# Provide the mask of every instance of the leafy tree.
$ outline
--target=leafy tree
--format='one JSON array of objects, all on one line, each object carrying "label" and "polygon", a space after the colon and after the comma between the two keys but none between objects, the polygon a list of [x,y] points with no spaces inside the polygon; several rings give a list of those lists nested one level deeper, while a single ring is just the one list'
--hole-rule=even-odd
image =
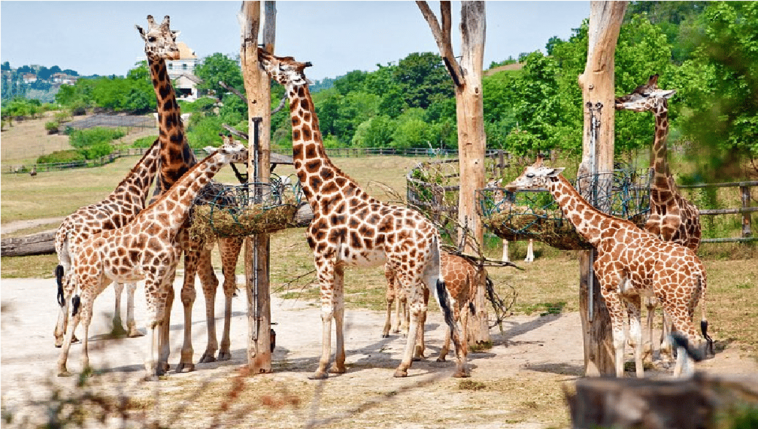
[{"label": "leafy tree", "polygon": [[0,70],[6,70],[10,71],[11,69],[10,65],[8,61],[4,61],[0,67]]},{"label": "leafy tree", "polygon": [[400,61],[394,72],[395,79],[405,97],[406,103],[411,107],[426,108],[436,101],[448,98],[454,97],[453,85],[443,64],[441,57],[437,54],[427,52],[425,53],[412,53]]},{"label": "leafy tree", "polygon": [[241,70],[238,61],[220,53],[215,53],[205,58],[194,68],[194,74],[203,79],[203,83],[199,84],[197,88],[211,91],[219,97],[227,91],[219,85],[219,81],[223,81],[226,84],[244,93],[244,84]]},{"label": "leafy tree", "polygon": [[358,126],[352,140],[352,146],[373,148],[388,147],[392,143],[393,135],[397,126],[396,122],[391,118],[384,115],[379,115],[371,118],[365,121]]},{"label": "leafy tree", "polygon": [[334,87],[341,95],[345,95],[351,92],[362,91],[363,89],[367,73],[362,71],[354,70],[334,81]]}]

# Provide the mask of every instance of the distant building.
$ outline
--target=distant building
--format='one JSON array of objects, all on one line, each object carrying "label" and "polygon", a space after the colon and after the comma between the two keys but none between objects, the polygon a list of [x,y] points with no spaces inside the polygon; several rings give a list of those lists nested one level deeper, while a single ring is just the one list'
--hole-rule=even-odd
[{"label": "distant building", "polygon": [[194,51],[189,48],[184,42],[176,42],[180,53],[180,60],[166,61],[169,76],[174,82],[174,88],[177,93],[178,98],[183,98],[189,100],[195,100],[198,96],[197,84],[203,81],[193,74],[195,67],[199,61]]},{"label": "distant building", "polygon": [[64,73],[56,73],[51,76],[52,82],[61,84],[70,85],[74,85],[78,79],[78,77],[68,75]]},{"label": "distant building", "polygon": [[34,74],[31,73],[27,73],[23,75],[23,79],[24,83],[29,84],[33,83],[37,81],[37,76]]}]

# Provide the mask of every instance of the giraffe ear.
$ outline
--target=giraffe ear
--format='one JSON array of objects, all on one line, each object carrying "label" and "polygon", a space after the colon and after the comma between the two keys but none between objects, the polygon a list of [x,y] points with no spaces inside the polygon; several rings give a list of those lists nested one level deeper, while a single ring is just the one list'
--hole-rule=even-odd
[{"label": "giraffe ear", "polygon": [[172,35],[174,40],[175,41],[181,33],[181,31],[172,31]]},{"label": "giraffe ear", "polygon": [[666,91],[662,91],[661,94],[664,99],[668,99],[672,97],[676,92],[676,90],[664,90]]},{"label": "giraffe ear", "polygon": [[146,38],[144,29],[138,25],[135,25],[135,27],[139,33],[142,39],[145,40],[145,38]]},{"label": "giraffe ear", "polygon": [[555,169],[551,169],[546,175],[546,177],[556,177],[566,168],[553,168]]}]

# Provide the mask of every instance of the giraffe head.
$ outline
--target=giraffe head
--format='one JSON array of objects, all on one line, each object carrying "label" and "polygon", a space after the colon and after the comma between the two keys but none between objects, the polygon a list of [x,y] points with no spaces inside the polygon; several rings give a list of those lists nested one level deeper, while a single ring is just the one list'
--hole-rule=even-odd
[{"label": "giraffe head", "polygon": [[667,110],[667,100],[676,93],[676,90],[664,90],[657,87],[658,73],[651,76],[648,82],[644,85],[638,86],[631,94],[616,98],[615,103],[616,110],[631,110],[637,112],[652,111],[654,112],[662,108]]},{"label": "giraffe head", "polygon": [[296,85],[302,85],[308,83],[304,73],[305,68],[311,66],[311,62],[301,62],[295,61],[293,57],[277,57],[260,48],[258,50],[258,58],[260,63],[268,75],[280,84],[286,86],[289,84]]},{"label": "giraffe head", "polygon": [[169,16],[165,16],[163,22],[159,25],[156,24],[151,14],[147,16],[148,26],[147,32],[139,25],[134,25],[145,42],[145,52],[149,59],[178,60],[180,56],[179,50],[176,44],[176,39],[181,32],[170,30]]},{"label": "giraffe head", "polygon": [[225,136],[223,144],[208,156],[221,155],[221,162],[225,164],[232,163],[246,163],[248,159],[248,151],[246,147],[238,141],[234,140],[231,136]]},{"label": "giraffe head", "polygon": [[543,155],[538,155],[537,160],[533,165],[527,167],[521,175],[505,186],[506,190],[513,192],[517,190],[532,189],[543,189],[548,188],[551,181],[559,175],[565,168],[552,168],[543,165]]}]

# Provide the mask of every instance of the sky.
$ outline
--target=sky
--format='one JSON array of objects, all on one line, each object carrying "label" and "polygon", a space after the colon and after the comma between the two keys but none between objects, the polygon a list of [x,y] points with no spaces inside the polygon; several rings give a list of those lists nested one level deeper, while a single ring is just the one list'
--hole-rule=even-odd
[{"label": "sky", "polygon": [[[166,14],[171,17],[171,29],[181,31],[179,38],[201,58],[219,52],[233,56],[239,54],[240,28],[236,18],[242,2],[169,1],[165,2],[136,1],[132,2],[91,1],[81,2],[0,1],[0,62],[8,61],[13,68],[34,64],[75,70],[81,75],[125,75],[144,55],[144,44],[134,26],[147,27],[146,15],[152,14],[159,23]],[[414,1],[379,1],[375,2],[337,1],[277,1],[276,54],[312,62],[314,67],[308,69],[308,77],[313,80],[338,77],[354,70],[375,71],[378,64],[395,63],[414,52],[439,52],[428,25]],[[488,1],[486,5],[486,34],[484,66],[536,50],[545,51],[545,45],[552,35],[566,40],[589,14],[589,2],[553,1]],[[455,55],[460,55],[460,2],[454,2],[452,8]],[[439,18],[439,2],[429,2],[431,8]]]}]

